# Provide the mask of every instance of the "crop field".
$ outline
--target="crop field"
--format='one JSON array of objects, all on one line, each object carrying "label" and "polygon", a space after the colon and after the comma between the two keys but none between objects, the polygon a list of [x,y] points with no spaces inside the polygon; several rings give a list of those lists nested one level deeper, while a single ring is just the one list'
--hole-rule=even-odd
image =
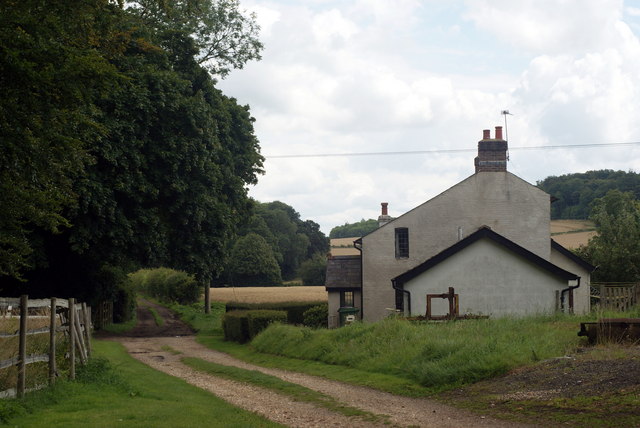
[{"label": "crop field", "polygon": [[259,303],[292,302],[327,301],[327,293],[324,286],[294,286],[292,287],[236,287],[214,288],[210,288],[210,297],[212,301],[223,302]]},{"label": "crop field", "polygon": [[330,251],[333,256],[352,255],[359,255],[360,253],[353,245],[354,240],[358,239],[358,237],[353,237],[349,238],[335,238],[330,240]]},{"label": "crop field", "polygon": [[551,220],[551,230],[552,238],[557,242],[567,248],[577,248],[581,245],[586,245],[591,238],[596,235],[595,226],[590,220]]}]

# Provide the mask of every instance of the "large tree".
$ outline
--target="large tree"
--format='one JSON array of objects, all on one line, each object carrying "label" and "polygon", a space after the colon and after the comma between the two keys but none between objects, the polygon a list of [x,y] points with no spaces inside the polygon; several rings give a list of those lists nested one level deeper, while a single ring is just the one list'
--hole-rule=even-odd
[{"label": "large tree", "polygon": [[[135,0],[127,3],[131,12],[137,15],[156,32],[164,35],[176,32],[188,35],[193,42],[196,49],[195,60],[213,74],[225,78],[232,69],[241,69],[248,61],[261,59],[262,44],[258,38],[260,28],[257,22],[255,14],[241,10],[239,0],[176,0],[169,2],[162,0]],[[163,46],[172,52],[173,46],[168,44]]]},{"label": "large tree", "polygon": [[597,266],[594,276],[594,280],[612,282],[634,282],[640,280],[640,203],[631,192],[621,192],[617,190],[611,190],[605,196],[594,201],[592,209],[591,219],[595,222],[598,234],[590,240],[588,246],[579,250],[580,254]]},{"label": "large tree", "polygon": [[85,150],[87,142],[99,138],[104,131],[93,117],[93,106],[90,100],[94,94],[105,90],[113,83],[117,73],[106,57],[106,50],[117,48],[116,34],[108,20],[110,6],[101,1],[72,3],[62,0],[24,0],[0,2],[0,130],[0,275],[19,279],[40,257],[38,243],[34,241],[33,231],[37,228],[55,233],[70,225],[63,209],[74,204],[76,197],[73,190],[73,183],[91,161]]},{"label": "large tree", "polygon": [[263,237],[254,233],[250,233],[237,239],[232,249],[228,266],[230,281],[233,286],[275,286],[283,284],[278,264],[269,245]]},{"label": "large tree", "polygon": [[[91,289],[95,274],[107,265],[129,270],[143,266],[165,265],[193,273],[201,283],[207,284],[220,269],[224,261],[226,241],[231,237],[239,219],[246,216],[250,207],[246,186],[255,182],[263,164],[248,108],[225,96],[214,85],[215,81],[199,63],[197,42],[187,30],[157,31],[137,15],[101,0],[94,0],[99,16],[84,23],[113,30],[94,49],[99,55],[97,64],[116,75],[109,82],[95,83],[85,71],[89,90],[80,93],[79,111],[85,113],[93,126],[74,124],[68,132],[73,133],[75,128],[92,130],[91,137],[82,139],[80,153],[93,161],[75,168],[76,174],[62,173],[70,199],[78,201],[62,212],[72,227],[61,231],[43,227],[34,228],[34,242],[39,242],[37,269],[28,275],[30,289],[35,285],[61,295],[94,296]],[[57,64],[44,55],[37,64],[37,69],[49,69]]]}]

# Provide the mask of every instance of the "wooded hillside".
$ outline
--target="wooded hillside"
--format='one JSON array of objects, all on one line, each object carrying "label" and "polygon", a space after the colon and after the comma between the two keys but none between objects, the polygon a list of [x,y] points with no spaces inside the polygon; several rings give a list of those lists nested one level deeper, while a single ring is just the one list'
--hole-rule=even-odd
[{"label": "wooded hillside", "polygon": [[616,189],[621,191],[634,193],[636,199],[640,199],[640,174],[633,172],[606,170],[598,170],[557,176],[551,176],[537,182],[537,186],[557,199],[551,206],[551,219],[587,219],[590,214],[590,204],[595,199],[603,197],[610,190]]}]

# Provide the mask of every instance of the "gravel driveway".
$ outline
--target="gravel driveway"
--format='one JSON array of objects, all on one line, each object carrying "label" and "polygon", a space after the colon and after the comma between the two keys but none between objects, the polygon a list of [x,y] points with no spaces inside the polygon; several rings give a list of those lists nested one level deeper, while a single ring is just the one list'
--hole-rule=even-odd
[{"label": "gravel driveway", "polygon": [[[294,427],[320,427],[339,426],[364,427],[392,425],[406,427],[414,426],[425,427],[520,427],[525,425],[493,419],[448,406],[430,399],[402,397],[369,388],[351,385],[314,376],[278,369],[266,368],[246,363],[223,353],[209,349],[197,343],[190,331],[165,308],[144,301],[139,304],[138,326],[127,335],[109,338],[123,344],[132,356],[155,369],[183,379],[189,383],[206,390],[236,406],[252,411],[281,424]],[[320,392],[352,407],[380,416],[380,422],[372,422],[357,416],[348,417],[308,403],[294,401],[289,397],[270,390],[243,383],[215,377],[192,369],[181,362],[182,357],[193,357],[224,365],[259,371]],[[165,325],[157,327],[145,306],[153,306],[165,320]]]}]

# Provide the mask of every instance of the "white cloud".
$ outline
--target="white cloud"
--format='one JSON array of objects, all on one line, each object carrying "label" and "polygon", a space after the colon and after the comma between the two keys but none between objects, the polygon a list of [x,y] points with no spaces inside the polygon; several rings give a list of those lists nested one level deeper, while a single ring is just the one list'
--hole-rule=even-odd
[{"label": "white cloud", "polygon": [[[445,6],[440,2],[364,0],[287,2],[254,0],[249,7],[262,15],[264,45],[263,62],[250,64],[219,84],[224,92],[251,106],[264,155],[328,153],[349,153],[451,149],[474,149],[484,129],[504,124],[500,111],[509,108],[509,138],[511,147],[640,141],[640,83],[636,77],[640,68],[640,44],[629,23],[620,20],[634,13],[617,0],[510,1],[504,0],[452,1]],[[416,155],[282,159],[267,159],[266,173],[250,193],[260,201],[280,200],[293,206],[304,217],[319,222],[326,233],[335,225],[378,216],[380,201],[389,202],[392,216],[405,212],[473,173],[473,152]],[[553,175],[603,168],[640,170],[640,148],[595,149],[512,151],[509,170],[532,182]],[[432,33],[425,22],[437,23]]]},{"label": "white cloud", "polygon": [[493,34],[503,41],[521,49],[525,49],[533,53],[549,53],[584,52],[600,49],[610,43],[612,28],[616,21],[621,19],[623,0],[521,0],[517,1],[507,0],[469,0],[467,18],[473,21],[478,28]]}]

